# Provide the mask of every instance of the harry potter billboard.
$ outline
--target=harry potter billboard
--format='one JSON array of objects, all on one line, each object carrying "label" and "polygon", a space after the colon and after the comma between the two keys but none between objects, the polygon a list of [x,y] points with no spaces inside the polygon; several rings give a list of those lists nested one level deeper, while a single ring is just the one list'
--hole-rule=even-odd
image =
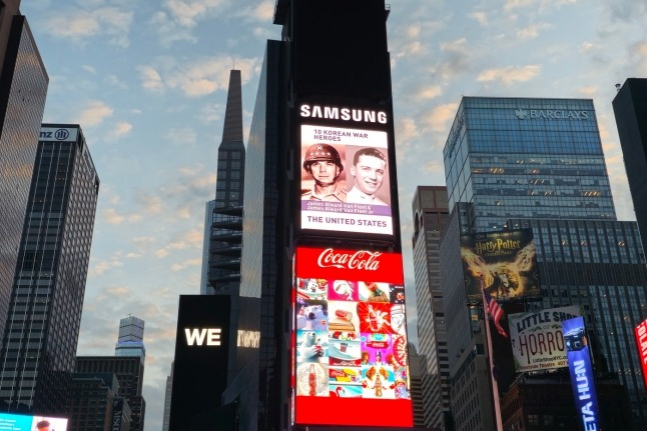
[{"label": "harry potter billboard", "polygon": [[461,236],[461,256],[463,261],[466,290],[468,300],[481,301],[482,296],[481,285],[497,300],[517,299],[531,297],[537,297],[541,295],[537,270],[536,251],[531,229],[522,229],[511,231],[478,233]]}]

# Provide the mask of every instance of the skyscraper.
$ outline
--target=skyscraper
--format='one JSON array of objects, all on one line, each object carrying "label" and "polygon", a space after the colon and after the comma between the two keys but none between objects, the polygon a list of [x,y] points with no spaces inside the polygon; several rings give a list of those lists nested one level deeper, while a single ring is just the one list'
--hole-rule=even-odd
[{"label": "skyscraper", "polygon": [[531,227],[536,245],[542,299],[528,304],[531,310],[578,304],[584,309],[589,334],[599,371],[615,373],[628,390],[636,429],[644,429],[647,409],[639,364],[635,351],[632,328],[646,317],[647,273],[635,222],[617,222],[598,130],[596,113],[592,101],[583,99],[551,99],[463,97],[444,149],[444,158],[452,219],[457,216],[460,233],[493,231]]},{"label": "skyscraper", "polygon": [[142,362],[145,360],[145,348],[143,340],[145,321],[134,316],[130,316],[120,320],[119,327],[118,341],[115,346],[115,356],[137,356],[141,358]]},{"label": "skyscraper", "polygon": [[15,269],[14,284],[0,354],[0,408],[4,410],[59,414],[65,411],[65,388],[74,366],[99,186],[99,179],[79,125],[43,124],[29,196],[29,202],[25,216],[18,263]]},{"label": "skyscraper", "polygon": [[638,224],[641,234],[643,250],[647,250],[647,182],[645,182],[645,172],[647,172],[647,124],[645,120],[647,116],[647,78],[628,78],[619,89],[617,94],[613,101],[613,107],[629,185]]},{"label": "skyscraper", "polygon": [[8,310],[14,274],[18,257],[23,225],[38,143],[38,136],[42,119],[49,79],[26,19],[19,11],[20,0],[6,0],[0,3],[0,197],[0,213],[4,219],[0,226],[0,333],[4,333],[4,325]]},{"label": "skyscraper", "polygon": [[240,70],[231,70],[224,124],[222,141],[218,149],[218,161],[215,206],[211,223],[211,236],[208,259],[209,264],[208,275],[209,282],[215,294],[237,294],[239,289],[242,230],[243,226],[243,200],[245,161],[245,147],[243,143],[242,104],[241,74]]},{"label": "skyscraper", "polygon": [[414,233],[412,239],[414,262],[414,270],[417,302],[419,353],[426,357],[426,368],[423,372],[421,380],[425,419],[425,427],[442,427],[445,422],[443,416],[450,413],[449,362],[447,344],[447,332],[440,275],[440,242],[449,222],[449,211],[447,207],[447,188],[439,186],[418,186],[412,204],[414,224]]}]

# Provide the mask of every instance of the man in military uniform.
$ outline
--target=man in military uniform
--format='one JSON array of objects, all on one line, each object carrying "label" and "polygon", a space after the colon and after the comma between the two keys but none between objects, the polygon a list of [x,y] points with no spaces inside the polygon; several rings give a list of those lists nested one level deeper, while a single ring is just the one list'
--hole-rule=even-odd
[{"label": "man in military uniform", "polygon": [[319,143],[308,146],[303,164],[303,169],[314,179],[314,187],[309,191],[302,194],[302,200],[309,200],[333,202],[346,202],[346,191],[341,188],[337,181],[344,168],[338,151],[332,146],[328,144]]}]

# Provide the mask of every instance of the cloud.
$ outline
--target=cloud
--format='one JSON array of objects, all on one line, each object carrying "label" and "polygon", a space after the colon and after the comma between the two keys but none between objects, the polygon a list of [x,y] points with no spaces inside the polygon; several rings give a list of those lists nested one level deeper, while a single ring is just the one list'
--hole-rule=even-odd
[{"label": "cloud", "polygon": [[105,221],[110,224],[122,224],[125,222],[136,222],[141,220],[142,216],[138,214],[122,214],[118,213],[116,209],[112,208],[109,208],[102,211],[102,216]]},{"label": "cloud", "polygon": [[426,123],[433,132],[447,132],[449,129],[450,123],[455,117],[458,107],[458,103],[449,103],[447,104],[440,105],[432,109],[429,113],[424,116]]},{"label": "cloud", "polygon": [[517,36],[522,39],[526,39],[537,38],[539,35],[540,30],[543,30],[551,27],[551,25],[546,23],[540,23],[538,24],[534,24],[524,28],[517,31]]},{"label": "cloud", "polygon": [[477,21],[480,24],[484,26],[488,24],[487,15],[485,12],[474,12],[468,15],[468,16],[473,19]]},{"label": "cloud", "polygon": [[128,89],[128,85],[124,82],[119,79],[116,75],[109,75],[104,78],[104,82],[112,86],[123,89]]},{"label": "cloud", "polygon": [[441,44],[441,50],[442,56],[435,71],[439,75],[441,79],[446,80],[454,79],[456,75],[469,70],[470,65],[469,61],[470,57],[467,41],[465,38],[462,38]]},{"label": "cloud", "polygon": [[[190,248],[193,249],[201,249],[203,241],[203,232],[197,229],[193,229],[179,234],[176,238],[171,240],[165,247],[158,249],[155,253],[158,258],[162,259],[170,255],[171,251],[176,250],[182,250]],[[201,258],[197,259],[201,262]],[[176,269],[173,271],[177,271],[180,269]]]},{"label": "cloud", "polygon": [[123,267],[123,263],[121,262],[119,254],[115,254],[107,260],[102,260],[93,265],[91,263],[88,273],[89,276],[103,275],[107,271],[116,268]]},{"label": "cloud", "polygon": [[165,135],[166,139],[177,145],[183,145],[194,144],[197,140],[197,134],[193,128],[187,127],[185,128],[174,128],[168,129]]},{"label": "cloud", "polygon": [[95,68],[89,65],[83,65],[82,68],[85,71],[92,74],[95,74],[96,72]]},{"label": "cloud", "polygon": [[477,77],[477,81],[484,82],[499,81],[506,86],[511,85],[516,82],[526,82],[537,76],[540,71],[540,66],[536,65],[528,65],[526,66],[518,67],[510,66],[502,68],[496,68],[488,69],[480,73]]},{"label": "cloud", "polygon": [[75,10],[60,12],[49,17],[45,22],[42,29],[47,33],[56,37],[70,40],[77,44],[84,45],[88,42],[88,38],[95,36],[107,36],[108,43],[124,48],[129,46],[128,35],[133,18],[133,12],[129,12],[113,7],[103,7],[93,11]]},{"label": "cloud", "polygon": [[113,108],[109,106],[104,102],[99,100],[93,100],[86,103],[86,105],[76,117],[76,121],[82,126],[92,126],[100,124],[108,117],[112,116],[114,112]]},{"label": "cloud", "polygon": [[122,298],[126,298],[130,296],[131,294],[130,290],[126,287],[110,287],[106,289],[105,288],[105,292],[113,296],[119,297]]},{"label": "cloud", "polygon": [[199,118],[204,123],[211,123],[219,121],[224,118],[225,106],[217,103],[213,103],[204,106],[200,111]]},{"label": "cloud", "polygon": [[137,69],[139,73],[142,80],[142,87],[146,90],[159,93],[163,92],[165,87],[161,76],[156,69],[150,66],[144,66],[138,66]]},{"label": "cloud", "polygon": [[116,124],[112,131],[108,134],[111,139],[117,139],[126,135],[132,130],[133,126],[130,122],[122,121],[117,123]]},{"label": "cloud", "polygon": [[195,259],[189,259],[179,263],[175,263],[171,265],[170,269],[175,272],[183,270],[190,267],[194,267],[201,266],[202,262],[202,258],[197,258]]},{"label": "cloud", "polygon": [[275,1],[271,0],[264,0],[254,7],[248,7],[243,9],[240,14],[241,16],[250,20],[257,21],[265,23],[273,21]]},{"label": "cloud", "polygon": [[163,211],[162,197],[156,196],[146,193],[141,193],[136,198],[137,202],[141,205],[146,212],[152,214],[157,214]]},{"label": "cloud", "polygon": [[159,35],[159,40],[162,46],[169,47],[173,42],[182,41],[195,43],[198,40],[191,34],[191,30],[174,21],[167,13],[159,11],[155,13],[150,20],[150,24]]},{"label": "cloud", "polygon": [[166,0],[164,5],[168,10],[172,18],[179,24],[186,27],[193,27],[196,25],[198,18],[205,18],[211,13],[223,7],[227,2],[224,0]]}]

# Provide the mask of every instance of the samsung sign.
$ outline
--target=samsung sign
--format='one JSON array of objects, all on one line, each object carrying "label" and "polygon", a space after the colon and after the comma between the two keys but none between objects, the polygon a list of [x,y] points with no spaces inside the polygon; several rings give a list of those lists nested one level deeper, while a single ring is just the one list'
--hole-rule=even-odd
[{"label": "samsung sign", "polygon": [[520,108],[515,111],[516,117],[521,120],[543,118],[541,119],[554,120],[588,120],[590,116],[590,113],[586,111],[568,110],[542,110],[528,109],[528,110]]},{"label": "samsung sign", "polygon": [[76,142],[77,140],[78,129],[74,128],[56,128],[44,127],[40,129],[40,134],[39,141],[70,142]]},{"label": "samsung sign", "polygon": [[371,123],[387,124],[388,120],[387,112],[382,111],[368,110],[343,107],[302,104],[299,111],[302,118],[319,118],[323,119],[347,121]]}]

